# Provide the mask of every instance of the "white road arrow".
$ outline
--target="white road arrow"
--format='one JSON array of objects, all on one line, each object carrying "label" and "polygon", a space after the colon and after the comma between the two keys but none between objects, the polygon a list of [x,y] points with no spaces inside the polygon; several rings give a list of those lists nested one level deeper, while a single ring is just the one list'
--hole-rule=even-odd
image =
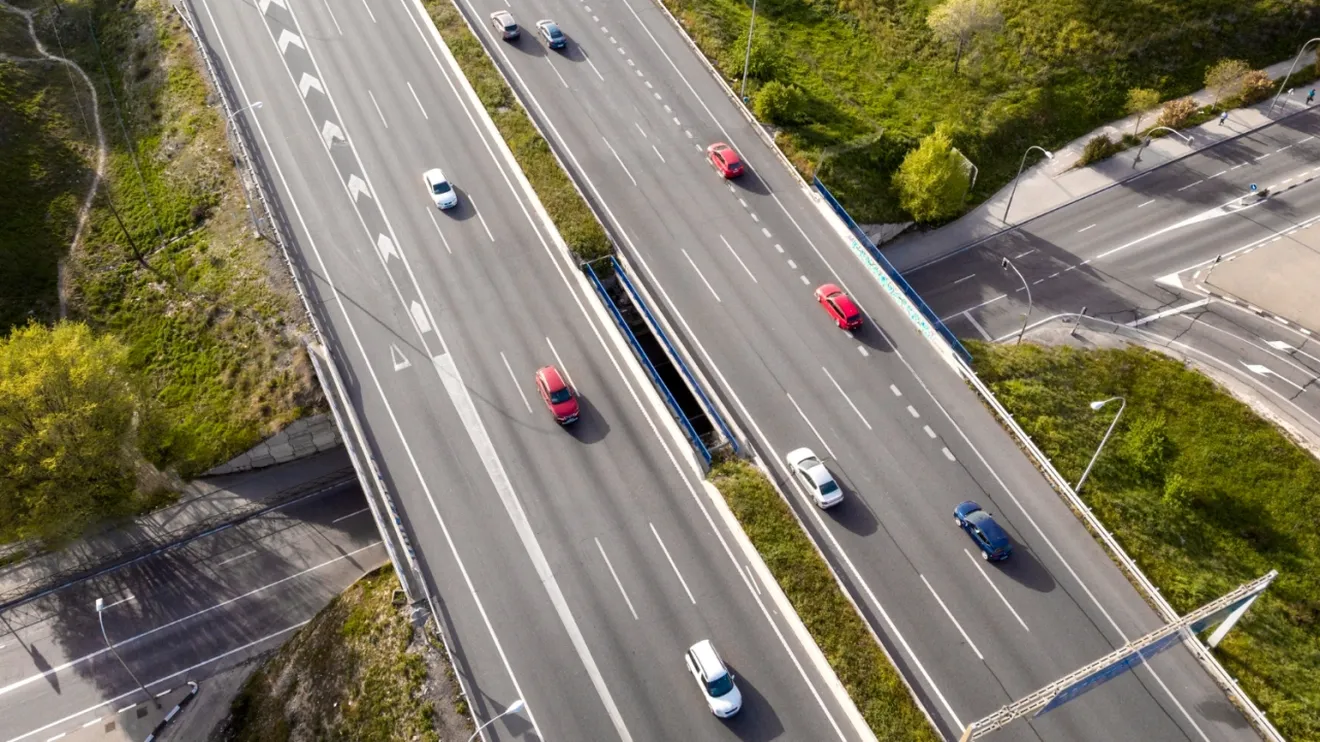
[{"label": "white road arrow", "polygon": [[293,33],[287,29],[282,29],[277,43],[282,54],[285,54],[289,45],[292,44],[302,49],[306,49],[303,41],[298,35]]},{"label": "white road arrow", "polygon": [[1250,371],[1261,376],[1267,377],[1273,376],[1292,386],[1300,391],[1304,391],[1303,387],[1298,385],[1263,365],[1257,364],[1250,364],[1243,361],[1239,362]]},{"label": "white road arrow", "polygon": [[327,147],[333,146],[333,142],[336,138],[346,141],[344,134],[338,125],[331,121],[327,120],[324,124],[321,133],[324,142]]},{"label": "white road arrow", "polygon": [[287,6],[284,0],[258,0],[259,7],[260,11],[263,15],[267,13],[268,7],[273,3],[287,10]]},{"label": "white road arrow", "polygon": [[389,257],[399,257],[394,244],[390,238],[382,234],[378,236],[377,247],[381,255],[383,261],[388,262]]},{"label": "white road arrow", "polygon": [[420,333],[427,333],[431,328],[426,316],[425,311],[420,302],[414,300],[410,307],[410,313]]},{"label": "white road arrow", "polygon": [[394,370],[399,371],[410,367],[411,363],[407,359],[395,345],[391,344],[391,358]]},{"label": "white road arrow", "polygon": [[1269,346],[1282,352],[1299,354],[1314,361],[1320,362],[1320,358],[1294,347],[1283,341],[1266,341]]},{"label": "white road arrow", "polygon": [[325,92],[319,79],[307,73],[303,73],[298,86],[301,94],[305,99],[311,89],[315,89],[323,94]]},{"label": "white road arrow", "polygon": [[365,195],[370,198],[367,185],[364,180],[355,174],[351,174],[348,183],[348,188],[355,203],[361,195]]}]

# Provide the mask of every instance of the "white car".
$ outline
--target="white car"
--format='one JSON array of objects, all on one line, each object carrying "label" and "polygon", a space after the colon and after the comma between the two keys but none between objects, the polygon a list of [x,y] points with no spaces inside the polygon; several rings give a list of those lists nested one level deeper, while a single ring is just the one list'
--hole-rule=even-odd
[{"label": "white car", "polygon": [[520,30],[511,13],[506,10],[498,10],[490,15],[490,20],[492,25],[496,32],[500,33],[502,38],[509,41],[518,39],[520,35]]},{"label": "white car", "polygon": [[436,206],[442,210],[452,208],[458,205],[459,200],[456,191],[440,169],[432,169],[424,172],[424,182]]},{"label": "white car", "polygon": [[689,671],[697,681],[712,713],[719,718],[728,718],[736,714],[741,709],[742,699],[741,694],[734,682],[734,677],[715,650],[710,640],[703,640],[691,646],[685,655],[685,662]]},{"label": "white car", "polygon": [[813,502],[822,509],[826,509],[842,502],[844,494],[823,462],[809,448],[799,448],[787,454],[786,459],[794,478],[809,494]]}]

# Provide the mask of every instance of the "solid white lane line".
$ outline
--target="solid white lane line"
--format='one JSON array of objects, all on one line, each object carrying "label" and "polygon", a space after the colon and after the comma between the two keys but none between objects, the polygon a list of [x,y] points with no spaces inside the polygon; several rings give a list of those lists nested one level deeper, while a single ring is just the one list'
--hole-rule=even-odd
[{"label": "solid white lane line", "polygon": [[792,395],[786,392],[786,395],[804,421],[816,436],[831,458],[838,459],[815,427],[807,417],[801,408],[793,398]]},{"label": "solid white lane line", "polygon": [[514,387],[518,392],[520,396],[523,400],[526,408],[529,414],[534,412],[527,397],[523,391],[521,386],[518,381],[504,353],[500,350],[500,356],[513,383]]},{"label": "solid white lane line", "polygon": [[360,509],[334,519],[330,522],[333,524],[361,514],[369,511],[369,507]]},{"label": "solid white lane line", "polygon": [[371,10],[369,5],[366,0],[362,0],[362,3],[373,23],[373,24],[377,22],[375,17]]},{"label": "solid white lane line", "polygon": [[953,282],[953,286],[963,282],[968,280],[976,276],[976,273],[972,273],[961,278],[955,279]]},{"label": "solid white lane line", "polygon": [[471,205],[474,213],[475,213],[492,243],[496,241],[483,216],[477,207],[473,198],[470,193],[467,195],[467,199]]},{"label": "solid white lane line", "polygon": [[690,256],[684,248],[680,248],[689,263],[711,293],[720,304],[722,301],[711,285],[704,276]]},{"label": "solid white lane line", "polygon": [[[234,556],[230,557],[216,563],[217,567],[222,566],[231,562],[257,554],[255,550],[249,550]],[[337,518],[335,522],[337,522]]]},{"label": "solid white lane line", "polygon": [[755,578],[754,574],[750,565],[744,564],[745,569],[747,576],[747,580],[753,587],[758,596],[762,594],[762,592],[758,582]]},{"label": "solid white lane line", "polygon": [[973,326],[986,341],[992,341],[993,339],[986,329],[970,314],[970,310],[961,313]]},{"label": "solid white lane line", "polygon": [[752,279],[754,283],[759,283],[759,282],[751,271],[724,236],[720,233],[719,237],[729,251],[743,268],[747,275]]},{"label": "solid white lane line", "polygon": [[653,150],[657,156],[664,164],[665,160],[663,156],[658,149],[656,145],[652,145]]},{"label": "solid white lane line", "polygon": [[438,234],[448,253],[452,255],[453,253],[451,248],[444,234],[439,225],[435,215],[436,209],[427,207],[427,212]]},{"label": "solid white lane line", "polygon": [[863,423],[869,430],[873,430],[871,425],[862,414],[847,394],[830,373],[826,367],[822,366],[822,369],[836,389]]},{"label": "solid white lane line", "polygon": [[604,81],[604,77],[596,67],[589,57],[585,57],[586,60],[599,79],[603,82]]},{"label": "solid white lane line", "polygon": [[693,605],[697,603],[681,573],[678,569],[669,551],[658,533],[653,523],[648,522],[654,536],[661,548],[684,590]]},{"label": "solid white lane line", "polygon": [[619,590],[625,601],[630,612],[633,616],[635,620],[639,620],[638,616],[629,598],[602,545],[599,538],[594,538],[595,542]]},{"label": "solid white lane line", "polygon": [[931,585],[924,575],[919,575],[932,595],[967,643],[980,660],[984,661],[984,657],[966,632],[950,611]]},{"label": "solid white lane line", "polygon": [[1029,631],[1028,627],[990,578],[976,558],[972,556],[968,550],[964,548],[964,552],[977,570],[991,587],[1025,630]]},{"label": "solid white lane line", "polygon": [[629,178],[633,185],[638,186],[637,182],[628,169],[617,152],[612,146],[606,138],[602,136],[602,139],[611,152],[622,169]]},{"label": "solid white lane line", "polygon": [[429,116],[412,86],[410,82],[406,81],[406,84],[410,91],[424,118],[424,119],[429,120]]},{"label": "solid white lane line", "polygon": [[323,0],[323,3],[335,26],[340,36],[344,36],[341,28],[332,10],[328,0]]},{"label": "solid white lane line", "polygon": [[1155,202],[1155,199],[1151,199],[1141,204],[1139,204],[1137,208],[1142,208],[1145,206]]},{"label": "solid white lane line", "polygon": [[63,732],[47,738],[46,742],[55,742],[60,739],[64,738],[67,734],[67,732]]},{"label": "solid white lane line", "polygon": [[566,366],[563,362],[552,342],[548,336],[545,339],[555,358],[558,367],[563,374],[570,386],[576,387]]},{"label": "solid white lane line", "polygon": [[554,64],[551,61],[549,56],[541,57],[552,70],[558,78],[565,89],[569,87],[566,81],[558,71]]},{"label": "solid white lane line", "polygon": [[388,124],[371,90],[369,88],[367,92],[385,128],[389,128]]},{"label": "solid white lane line", "polygon": [[99,717],[83,724],[83,729],[101,723],[103,719]]},{"label": "solid white lane line", "polygon": [[1086,231],[1095,227],[1097,225],[1094,223],[1077,231],[1079,232],[1077,233],[1081,233]]}]

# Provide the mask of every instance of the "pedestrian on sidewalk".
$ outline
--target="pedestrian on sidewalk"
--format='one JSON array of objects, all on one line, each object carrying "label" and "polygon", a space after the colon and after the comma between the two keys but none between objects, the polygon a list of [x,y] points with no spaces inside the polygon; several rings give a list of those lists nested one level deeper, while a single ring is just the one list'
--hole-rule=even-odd
[{"label": "pedestrian on sidewalk", "polygon": [[1221,115],[1219,121],[1219,125],[1222,126],[1225,124],[1228,118],[1229,114],[1226,110]]},{"label": "pedestrian on sidewalk", "polygon": [[1308,96],[1306,100],[1307,106],[1313,103],[1316,93],[1316,89],[1312,88],[1309,92]]}]

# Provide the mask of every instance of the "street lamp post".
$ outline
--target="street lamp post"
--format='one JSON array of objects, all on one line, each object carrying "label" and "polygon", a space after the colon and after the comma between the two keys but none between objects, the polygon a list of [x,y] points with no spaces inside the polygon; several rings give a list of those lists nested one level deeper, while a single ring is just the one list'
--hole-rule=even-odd
[{"label": "street lamp post", "polygon": [[159,708],[160,703],[145,687],[124,661],[108,638],[104,622],[103,614],[106,608],[103,598],[98,597],[95,603],[95,607],[98,617],[102,634],[107,647],[119,662],[123,668],[130,676],[134,682],[151,701]]},{"label": "street lamp post", "polygon": [[1074,489],[1074,493],[1080,493],[1083,484],[1113,431],[1126,406],[1126,400],[1122,395],[1103,400],[1090,402],[1090,406],[1093,411],[1098,411],[1108,403],[1116,400],[1120,402],[1120,407],[1094,454]]},{"label": "street lamp post", "polygon": [[500,718],[507,715],[519,713],[525,706],[523,699],[517,699],[507,708],[499,714],[481,725],[477,729],[469,738],[468,742],[470,742],[478,737],[482,730]]},{"label": "street lamp post", "polygon": [[956,147],[951,150],[958,155],[971,169],[972,173],[969,183],[965,188],[961,201],[965,202],[971,188],[974,187],[975,181],[979,173],[979,168],[959,150]]},{"label": "street lamp post", "polygon": [[752,13],[749,27],[748,38],[745,55],[744,71],[740,94],[740,98],[747,103],[746,90],[754,29],[756,13],[756,0],[752,1]]},{"label": "street lamp post", "polygon": [[1147,136],[1145,140],[1145,145],[1148,146],[1154,137],[1151,136],[1154,132],[1163,130],[1181,138],[1186,144],[1190,145],[1193,138],[1169,127],[1161,126],[1157,126],[1147,131]]},{"label": "street lamp post", "polygon": [[1281,83],[1280,88],[1274,99],[1268,112],[1266,113],[1272,113],[1287,84],[1288,80],[1299,62],[1307,47],[1313,43],[1320,41],[1320,36],[1306,41],[1302,46],[1290,67],[1289,71]]},{"label": "street lamp post", "polygon": [[1024,317],[1022,326],[1015,344],[1020,344],[1023,335],[1024,335],[1033,305],[1029,284],[1017,268],[1007,257],[1003,257],[1001,263],[1001,268],[1006,269],[1012,269],[1018,276],[1022,282],[1027,294],[1029,304],[1028,309]]},{"label": "street lamp post", "polygon": [[1003,221],[1008,224],[1008,218],[1011,205],[1020,177],[1022,171],[1025,165],[1025,159],[1032,149],[1040,150],[1048,159],[1053,159],[1053,153],[1043,148],[1036,145],[1031,145],[1024,153],[1017,176],[1015,175],[1013,188],[1010,193],[1010,197],[1006,206],[1004,214]]},{"label": "street lamp post", "polygon": [[243,108],[236,111],[228,117],[227,121],[231,121],[237,116],[249,110],[255,110],[260,109],[263,105],[263,101],[256,101],[251,104]]}]

